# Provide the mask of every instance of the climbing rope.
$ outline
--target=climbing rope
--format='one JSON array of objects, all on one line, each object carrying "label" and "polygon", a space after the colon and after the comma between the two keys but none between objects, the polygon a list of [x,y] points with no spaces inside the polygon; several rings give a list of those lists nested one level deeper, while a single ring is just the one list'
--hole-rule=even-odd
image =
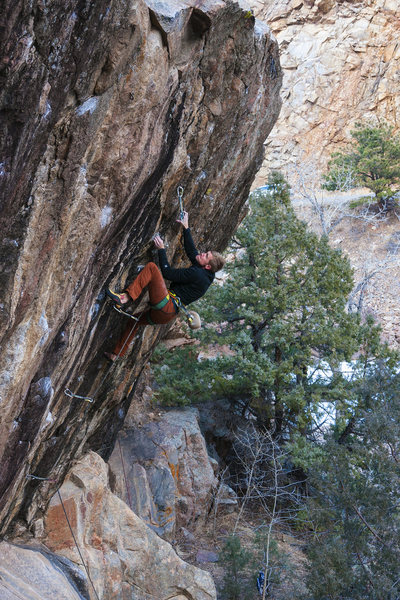
[{"label": "climbing rope", "polygon": [[88,569],[84,560],[76,539],[70,522],[59,490],[58,489],[57,493],[59,497],[69,528],[74,542],[81,560],[82,564],[84,567],[95,594],[97,600],[100,600],[92,580],[89,573]]},{"label": "climbing rope", "polygon": [[183,195],[183,191],[184,191],[182,186],[178,186],[177,191],[178,198],[180,210],[180,219],[183,219],[184,215],[185,210],[184,212]]},{"label": "climbing rope", "polygon": [[[93,588],[97,600],[100,600],[91,578],[87,567],[84,560],[76,539],[70,522],[62,499],[60,491],[58,489],[57,493],[59,497],[63,510],[68,525],[74,542],[81,560],[82,564],[84,567],[87,574],[89,580]],[[27,474],[26,478],[42,481],[56,482],[58,480],[44,477],[40,477],[32,474]]]},{"label": "climbing rope", "polygon": [[[137,317],[123,310],[121,306],[114,304],[113,307],[117,312],[134,320],[134,323],[129,334],[126,339],[116,358],[109,367],[92,396],[84,396],[76,394],[67,388],[63,391],[68,397],[85,401],[92,404],[98,392],[107,378],[114,364],[119,357],[132,333],[134,328],[145,310]],[[180,219],[183,219],[185,213],[183,199],[183,194],[184,190],[182,186],[177,186],[177,193],[180,211]],[[193,320],[191,314],[181,302],[179,298],[174,295],[174,300],[178,307],[180,309],[184,312],[189,323]],[[160,235],[157,233],[153,238],[157,235]]]}]

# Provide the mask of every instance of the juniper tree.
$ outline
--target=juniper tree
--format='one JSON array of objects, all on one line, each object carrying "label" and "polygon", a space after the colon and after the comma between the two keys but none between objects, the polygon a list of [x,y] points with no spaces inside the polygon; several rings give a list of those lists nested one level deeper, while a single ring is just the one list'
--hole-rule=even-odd
[{"label": "juniper tree", "polygon": [[232,534],[226,539],[219,556],[219,560],[225,570],[224,574],[222,592],[224,600],[241,600],[245,597],[250,597],[252,590],[252,583],[249,579],[249,566],[253,559],[251,552],[243,548],[239,536]]},{"label": "juniper tree", "polygon": [[235,236],[230,249],[236,256],[226,264],[227,278],[224,284],[209,291],[206,300],[199,304],[203,319],[208,324],[201,335],[203,344],[214,344],[229,350],[212,359],[199,359],[197,349],[184,350],[168,359],[163,354],[163,366],[160,372],[160,398],[172,403],[187,402],[215,397],[228,398],[236,409],[256,417],[259,424],[279,435],[283,432],[299,430],[305,434],[321,400],[345,403],[348,385],[339,368],[342,361],[349,360],[364,344],[363,359],[369,360],[369,350],[365,343],[373,330],[370,325],[360,326],[358,316],[346,312],[346,300],[352,288],[352,273],[348,260],[337,250],[330,247],[326,237],[318,238],[295,214],[290,203],[289,186],[279,173],[271,175],[268,193],[256,193],[250,198],[249,214]]},{"label": "juniper tree", "polygon": [[353,141],[349,149],[332,154],[328,167],[328,172],[324,177],[324,187],[329,190],[336,190],[340,188],[344,173],[352,173],[357,184],[368,188],[373,192],[381,210],[386,210],[392,206],[396,200],[396,196],[400,189],[400,137],[393,134],[393,127],[385,124],[374,126],[369,124],[357,123],[351,133]]}]

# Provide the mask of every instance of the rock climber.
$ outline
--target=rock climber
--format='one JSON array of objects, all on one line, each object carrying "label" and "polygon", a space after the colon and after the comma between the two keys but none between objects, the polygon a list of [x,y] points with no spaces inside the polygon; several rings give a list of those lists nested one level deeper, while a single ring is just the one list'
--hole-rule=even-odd
[{"label": "rock climber", "polygon": [[[194,244],[190,231],[188,214],[185,210],[177,221],[184,227],[184,249],[191,262],[191,266],[187,268],[173,268],[169,265],[163,240],[158,234],[154,238],[154,243],[158,250],[159,261],[161,272],[155,263],[151,262],[144,267],[133,282],[121,294],[108,289],[106,293],[118,306],[123,306],[131,300],[135,301],[147,286],[149,294],[150,308],[141,315],[133,327],[129,323],[113,351],[105,353],[106,357],[111,361],[124,356],[139,326],[161,324],[166,324],[175,318],[180,308],[184,310],[187,305],[197,300],[204,295],[214,279],[216,272],[223,268],[224,258],[217,251],[210,251],[199,253]],[[196,313],[192,313],[193,317],[192,328],[200,328],[200,319]],[[170,290],[168,290],[163,277],[171,281]]]}]

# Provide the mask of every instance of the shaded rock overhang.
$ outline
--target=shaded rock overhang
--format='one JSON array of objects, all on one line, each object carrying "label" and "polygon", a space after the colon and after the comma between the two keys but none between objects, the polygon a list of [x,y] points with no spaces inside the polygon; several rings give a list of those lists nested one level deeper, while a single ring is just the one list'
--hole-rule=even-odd
[{"label": "shaded rock overhang", "polygon": [[[134,277],[136,265],[153,258],[151,238],[157,230],[168,240],[168,255],[175,265],[183,264],[176,189],[181,184],[195,240],[200,247],[223,250],[241,218],[251,184],[263,158],[263,144],[279,115],[281,75],[277,45],[267,26],[258,23],[242,3],[217,1],[72,0],[60,2],[5,0],[1,25],[3,44],[0,58],[1,154],[0,160],[1,212],[0,398],[0,533],[4,534],[15,521],[30,529],[38,522],[73,461],[92,448],[107,459],[128,408],[137,378],[165,330],[148,327],[139,334],[127,359],[117,363],[107,376],[102,353],[119,336],[122,320],[105,302],[104,287],[110,284],[121,286]],[[70,398],[63,393],[66,387],[81,395],[96,396],[93,403]],[[51,481],[27,478],[30,473]]]}]

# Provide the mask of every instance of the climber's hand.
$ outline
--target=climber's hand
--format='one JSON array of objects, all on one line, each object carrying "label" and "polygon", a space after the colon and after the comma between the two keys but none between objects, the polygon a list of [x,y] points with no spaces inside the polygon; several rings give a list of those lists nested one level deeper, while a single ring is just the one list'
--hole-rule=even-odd
[{"label": "climber's hand", "polygon": [[186,230],[189,226],[188,221],[188,212],[184,211],[183,213],[183,217],[181,219],[177,219],[177,222],[183,225],[183,226]]},{"label": "climber's hand", "polygon": [[158,249],[164,249],[164,243],[162,239],[159,235],[156,235],[153,240],[155,245]]}]

